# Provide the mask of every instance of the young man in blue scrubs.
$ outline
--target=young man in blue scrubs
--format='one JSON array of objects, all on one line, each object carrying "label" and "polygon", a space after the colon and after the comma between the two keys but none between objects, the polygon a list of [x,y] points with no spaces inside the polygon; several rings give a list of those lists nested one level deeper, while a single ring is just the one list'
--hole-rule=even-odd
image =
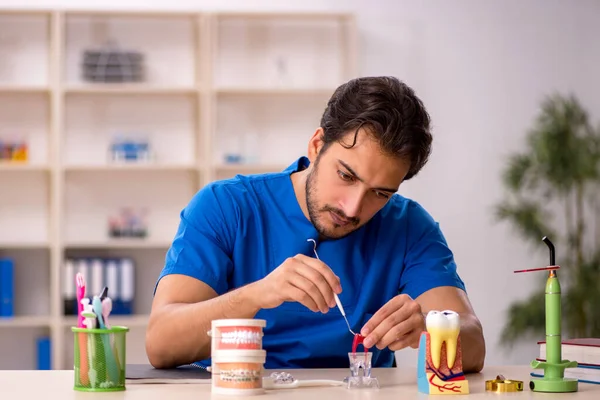
[{"label": "young man in blue scrubs", "polygon": [[[210,338],[207,334],[214,319],[235,318],[259,318],[267,321],[262,344],[267,353],[266,369],[347,367],[353,338],[334,300],[334,293],[338,294],[353,331],[365,335],[364,345],[372,348],[374,367],[393,366],[395,351],[408,347],[417,348],[420,334],[425,328],[424,315],[431,310],[453,310],[460,313],[464,371],[480,371],[484,365],[485,345],[481,325],[471,306],[451,252],[437,223],[419,204],[396,193],[403,182],[414,177],[427,162],[431,147],[430,120],[424,105],[410,87],[392,77],[366,77],[348,81],[336,90],[328,103],[319,127],[309,140],[307,156],[298,159],[282,172],[238,177],[209,184],[200,190],[181,213],[181,221],[156,287],[146,340],[149,361],[157,368],[166,368],[195,362],[210,366]],[[315,239],[320,261],[315,257],[313,243],[309,239]]]}]

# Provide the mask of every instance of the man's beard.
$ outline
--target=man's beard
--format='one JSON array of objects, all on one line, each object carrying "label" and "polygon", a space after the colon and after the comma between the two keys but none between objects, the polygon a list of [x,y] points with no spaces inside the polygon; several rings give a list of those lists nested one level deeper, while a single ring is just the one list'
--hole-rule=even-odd
[{"label": "man's beard", "polygon": [[321,237],[325,239],[340,239],[348,235],[354,231],[352,230],[336,234],[333,229],[329,230],[324,224],[320,223],[319,214],[325,212],[332,212],[339,216],[342,219],[349,221],[347,227],[358,226],[360,221],[358,218],[348,218],[342,210],[326,205],[320,208],[317,203],[317,191],[315,186],[315,182],[317,177],[318,157],[312,170],[309,174],[306,181],[305,187],[307,207],[309,218],[311,222]]}]

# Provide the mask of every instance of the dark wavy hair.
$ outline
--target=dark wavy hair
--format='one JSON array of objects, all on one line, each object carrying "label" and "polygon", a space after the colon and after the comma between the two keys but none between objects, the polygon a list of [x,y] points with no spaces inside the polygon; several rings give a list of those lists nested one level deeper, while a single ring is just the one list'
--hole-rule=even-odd
[{"label": "dark wavy hair", "polygon": [[432,136],[430,132],[430,117],[422,102],[415,94],[413,89],[396,78],[384,76],[382,77],[361,77],[348,81],[337,88],[328,102],[319,124],[324,131],[324,140],[323,153],[333,142],[338,142],[349,133],[354,132],[354,142],[348,148],[355,146],[358,132],[362,128],[377,140],[383,152],[391,156],[409,160],[411,164],[410,168],[404,180],[412,179],[428,161],[431,151]]}]

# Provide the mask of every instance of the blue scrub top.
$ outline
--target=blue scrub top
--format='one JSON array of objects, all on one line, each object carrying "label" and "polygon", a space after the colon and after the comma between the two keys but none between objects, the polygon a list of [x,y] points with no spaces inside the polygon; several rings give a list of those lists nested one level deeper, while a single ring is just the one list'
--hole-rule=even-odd
[{"label": "blue scrub top", "polygon": [[[288,258],[299,253],[314,257],[312,238],[318,240],[319,234],[303,213],[295,196],[290,174],[308,166],[309,160],[303,156],[282,172],[245,176],[212,182],[201,189],[181,212],[181,221],[159,278],[169,274],[182,274],[201,280],[213,288],[219,295],[265,277]],[[355,232],[339,240],[318,242],[317,251],[321,260],[341,278],[342,292],[339,296],[353,331],[357,333],[377,310],[399,293],[406,293],[414,299],[427,290],[441,286],[452,286],[465,289],[463,282],[457,273],[454,258],[437,223],[418,203],[396,193],[371,220]],[[353,339],[339,310],[335,307],[325,314],[311,311],[299,303],[286,302],[277,308],[259,311],[255,318],[267,320],[262,346],[267,352],[266,369],[313,368],[347,368]],[[373,349],[372,367],[391,367],[394,360],[394,351]],[[199,360],[198,364],[210,366],[209,360]]]}]

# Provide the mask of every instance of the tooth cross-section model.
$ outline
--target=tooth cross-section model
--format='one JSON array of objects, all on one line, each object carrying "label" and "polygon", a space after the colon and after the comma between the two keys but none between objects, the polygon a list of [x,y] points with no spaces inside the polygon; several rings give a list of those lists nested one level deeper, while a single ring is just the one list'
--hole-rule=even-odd
[{"label": "tooth cross-section model", "polygon": [[426,394],[469,394],[468,382],[465,378],[462,366],[462,354],[460,336],[460,315],[452,310],[441,311],[433,310],[426,315],[426,330],[421,335],[418,358],[417,375],[419,391]]}]

